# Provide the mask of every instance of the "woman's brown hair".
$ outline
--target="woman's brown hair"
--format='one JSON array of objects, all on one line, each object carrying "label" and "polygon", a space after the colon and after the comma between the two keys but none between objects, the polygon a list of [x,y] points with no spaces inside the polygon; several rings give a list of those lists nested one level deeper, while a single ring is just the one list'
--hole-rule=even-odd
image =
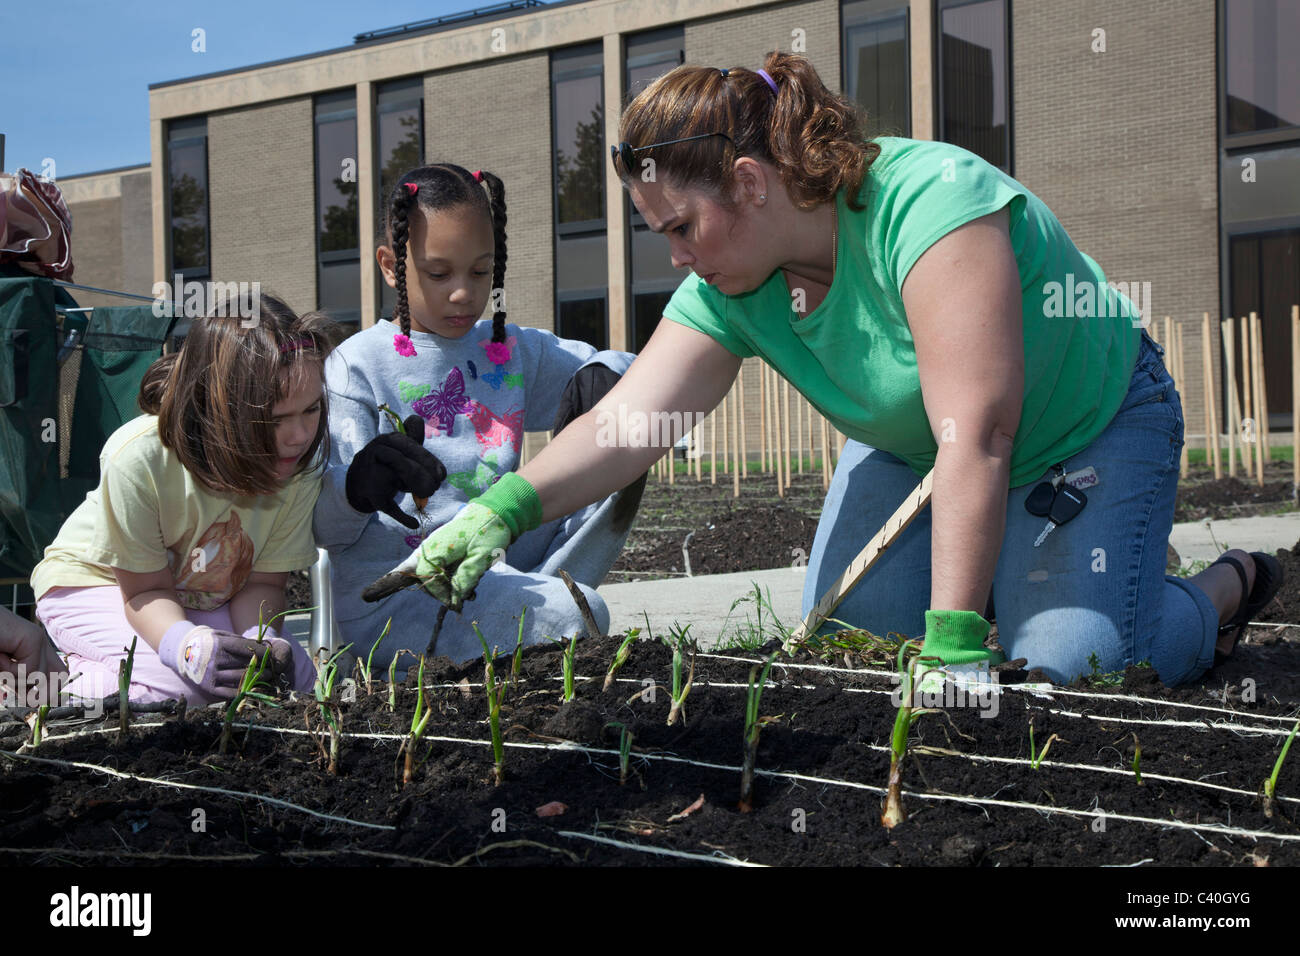
[{"label": "woman's brown hair", "polygon": [[[870,166],[881,150],[877,144],[864,140],[865,112],[855,103],[827,89],[807,57],[771,51],[762,66],[776,84],[776,92],[758,72],[744,68],[722,69],[683,65],[657,79],[627,106],[620,124],[620,139],[634,147],[699,136],[705,137],[688,142],[639,150],[634,154],[638,163],[652,158],[656,177],[682,187],[711,191],[724,208],[733,208],[733,160],[746,155],[775,165],[791,199],[802,210],[830,202],[842,186],[850,209],[862,210],[858,195]],[[640,175],[642,168],[627,170],[616,160],[620,177]]]},{"label": "woman's brown hair", "polygon": [[[237,308],[227,303],[194,322],[178,352],[163,356],[148,369],[141,383],[138,405],[147,414],[157,415],[161,441],[196,479],[214,491],[247,496],[276,493],[285,485],[277,473],[277,450],[273,407],[300,387],[312,370],[323,376],[323,360],[340,337],[338,326],[321,313],[296,314],[281,300],[265,293],[240,302]],[[317,453],[328,434],[327,399],[322,389],[321,413],[316,435],[294,474],[298,474],[317,463]]]}]

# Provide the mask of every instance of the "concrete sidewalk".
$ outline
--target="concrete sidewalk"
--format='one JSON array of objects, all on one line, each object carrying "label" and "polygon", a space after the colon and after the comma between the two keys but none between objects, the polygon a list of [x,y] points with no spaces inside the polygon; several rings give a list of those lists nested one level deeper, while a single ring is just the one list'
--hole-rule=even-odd
[{"label": "concrete sidewalk", "polygon": [[[764,602],[771,602],[762,612],[765,630],[771,611],[788,629],[798,625],[805,574],[803,567],[603,585],[598,589],[611,611],[611,633],[620,633],[631,627],[650,628],[655,636],[667,635],[671,626],[692,626],[692,637],[711,643],[724,635],[758,624],[758,612],[754,597],[755,584],[762,590]],[[1292,548],[1300,538],[1300,513],[1235,519],[1174,525],[1170,540],[1185,567],[1196,561],[1212,561],[1224,550],[1232,548],[1269,552]],[[306,613],[289,617],[289,631],[304,641],[309,634],[310,617]]]}]

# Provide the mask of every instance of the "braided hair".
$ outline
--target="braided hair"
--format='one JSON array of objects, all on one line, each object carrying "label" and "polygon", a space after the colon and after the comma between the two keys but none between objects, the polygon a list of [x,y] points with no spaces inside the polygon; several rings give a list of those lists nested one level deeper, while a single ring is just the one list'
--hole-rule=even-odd
[{"label": "braided hair", "polygon": [[[388,196],[385,224],[389,243],[394,252],[397,301],[394,316],[404,337],[410,335],[410,315],[407,295],[406,262],[410,212],[416,208],[432,212],[467,206],[479,209],[491,218],[494,240],[492,291],[493,317],[492,343],[505,343],[504,280],[507,256],[506,237],[506,210],[503,181],[492,173],[480,170],[481,182],[472,173],[455,164],[439,164],[412,169],[399,178]],[[481,185],[485,183],[488,188],[486,196]]]}]

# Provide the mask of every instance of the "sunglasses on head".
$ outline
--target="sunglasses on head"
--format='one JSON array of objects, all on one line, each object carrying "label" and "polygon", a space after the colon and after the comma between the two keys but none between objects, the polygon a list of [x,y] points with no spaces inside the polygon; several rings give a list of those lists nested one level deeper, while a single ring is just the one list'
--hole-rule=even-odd
[{"label": "sunglasses on head", "polygon": [[674,140],[634,147],[625,141],[610,147],[612,160],[617,170],[620,161],[625,172],[631,174],[635,167],[635,152],[662,146],[670,145],[717,136],[721,136],[734,146],[734,143],[726,133],[717,132],[693,136]]}]

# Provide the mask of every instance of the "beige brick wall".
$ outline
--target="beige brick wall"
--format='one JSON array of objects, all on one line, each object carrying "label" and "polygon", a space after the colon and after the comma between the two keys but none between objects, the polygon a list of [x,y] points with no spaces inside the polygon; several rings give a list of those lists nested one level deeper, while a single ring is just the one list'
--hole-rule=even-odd
[{"label": "beige brick wall", "polygon": [[[1186,386],[1180,384],[1190,444],[1203,445],[1203,423],[1201,324],[1203,311],[1218,319],[1218,245],[1216,155],[1215,3],[1162,0],[1139,4],[1119,0],[1078,0],[1070,3],[1015,0],[1012,5],[1014,175],[1053,209],[1079,247],[1100,263],[1111,281],[1150,281],[1154,316],[1162,343],[1164,314],[1184,323]],[[1092,31],[1105,29],[1106,52],[1092,52]]]},{"label": "beige brick wall", "polygon": [[[72,219],[73,281],[78,284],[143,295],[151,294],[152,223],[149,168],[131,171],[87,174],[58,182]],[[74,295],[82,306],[105,306],[129,304],[128,300],[78,290]]]},{"label": "beige brick wall", "polygon": [[[550,69],[548,54],[533,54],[427,74],[425,78],[425,162],[453,162],[470,170],[485,169],[500,177],[504,183],[507,212],[507,265],[505,283],[507,321],[520,326],[554,330],[553,177],[550,156],[551,128]],[[546,445],[546,433],[527,433],[522,455],[525,461]]]},{"label": "beige brick wall", "polygon": [[120,285],[115,287],[121,291],[150,296],[152,289],[152,249],[153,233],[151,183],[151,171],[147,168],[139,171],[123,175],[121,179],[121,260]]},{"label": "beige brick wall", "polygon": [[[134,291],[122,289],[122,199],[118,197],[68,203],[72,222],[71,248],[74,270],[72,281],[79,284],[123,291]],[[81,306],[120,305],[125,304],[125,300],[74,290],[73,295]],[[140,294],[149,294],[150,289],[147,285]]]},{"label": "beige brick wall", "polygon": [[313,103],[309,97],[211,114],[208,118],[208,151],[212,280],[227,282],[261,282],[264,290],[279,293],[295,311],[309,311],[317,306]]},{"label": "beige brick wall", "polygon": [[504,181],[507,211],[507,266],[505,284],[508,321],[521,326],[554,330],[552,165],[549,161],[551,135],[549,57],[544,54],[518,57],[429,74],[425,79],[425,157],[428,162],[454,162],[472,171],[481,168],[496,174]]}]

